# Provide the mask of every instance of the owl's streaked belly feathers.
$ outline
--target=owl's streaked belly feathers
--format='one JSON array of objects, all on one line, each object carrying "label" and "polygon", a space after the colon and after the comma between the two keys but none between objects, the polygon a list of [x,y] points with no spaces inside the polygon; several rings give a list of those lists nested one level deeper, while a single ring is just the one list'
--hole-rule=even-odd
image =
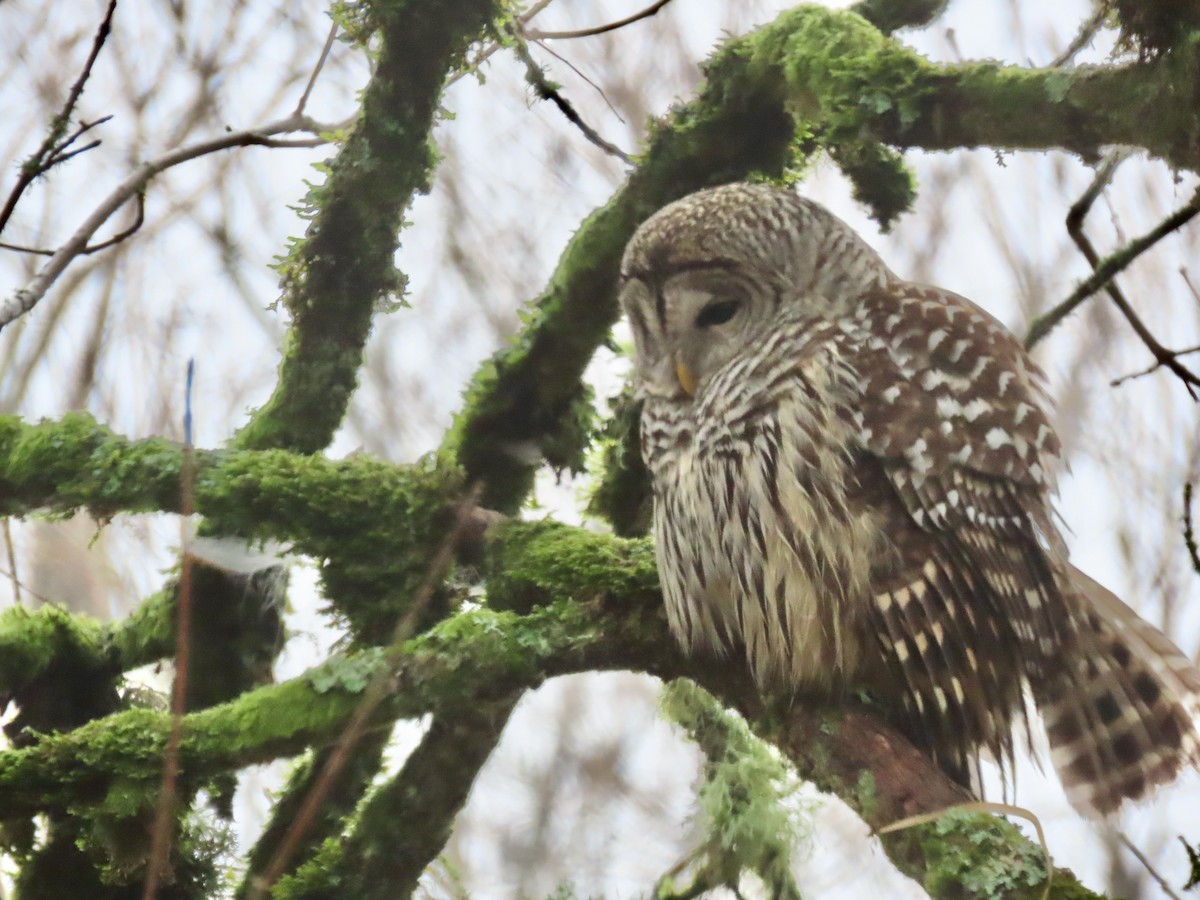
[{"label": "owl's streaked belly feathers", "polygon": [[[780,366],[768,345],[754,360],[736,362],[703,386],[693,403],[678,404],[649,397],[643,416],[643,448],[655,485],[655,538],[670,626],[687,649],[726,653],[742,647],[760,686],[819,692],[857,672],[864,647],[857,611],[865,607],[877,525],[865,510],[848,508],[846,479],[853,479],[854,436],[839,412],[853,399],[854,381],[830,344],[811,342],[806,353]],[[749,383],[771,386],[749,397],[736,386]],[[797,339],[796,325],[767,342]]]}]

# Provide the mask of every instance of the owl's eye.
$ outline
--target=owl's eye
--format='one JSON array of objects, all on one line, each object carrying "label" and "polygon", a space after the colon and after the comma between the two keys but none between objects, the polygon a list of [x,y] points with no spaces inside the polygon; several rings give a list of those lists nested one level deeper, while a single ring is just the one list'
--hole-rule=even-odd
[{"label": "owl's eye", "polygon": [[731,320],[741,306],[741,300],[719,300],[710,303],[701,309],[695,320],[695,326],[699,328],[707,328],[718,325],[724,324]]}]

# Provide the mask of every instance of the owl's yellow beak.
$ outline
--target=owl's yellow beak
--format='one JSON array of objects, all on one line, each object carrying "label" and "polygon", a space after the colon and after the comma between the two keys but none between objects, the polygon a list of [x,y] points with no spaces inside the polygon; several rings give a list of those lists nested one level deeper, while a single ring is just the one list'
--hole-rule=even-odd
[{"label": "owl's yellow beak", "polygon": [[694,396],[697,388],[697,382],[695,377],[685,362],[684,362],[677,353],[674,357],[675,371],[679,382],[684,391],[690,396]]}]

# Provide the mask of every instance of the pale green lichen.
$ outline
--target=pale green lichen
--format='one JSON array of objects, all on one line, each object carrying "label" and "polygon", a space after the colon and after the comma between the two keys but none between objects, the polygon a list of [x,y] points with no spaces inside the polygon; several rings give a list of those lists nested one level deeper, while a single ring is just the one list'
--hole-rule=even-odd
[{"label": "pale green lichen", "polygon": [[662,697],[663,710],[699,745],[706,757],[699,798],[708,835],[700,870],[711,884],[735,884],[742,871],[754,872],[765,881],[774,897],[799,897],[791,870],[791,858],[808,838],[807,806],[796,797],[801,782],[775,749],[755,737],[740,716],[724,708],[715,698],[689,680],[679,679],[665,686]]}]

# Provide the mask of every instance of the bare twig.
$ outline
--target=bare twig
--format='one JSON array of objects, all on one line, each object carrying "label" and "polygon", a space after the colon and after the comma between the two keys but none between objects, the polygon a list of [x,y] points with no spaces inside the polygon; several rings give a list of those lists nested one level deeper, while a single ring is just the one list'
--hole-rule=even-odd
[{"label": "bare twig", "polygon": [[143,898],[149,900],[156,897],[159,881],[166,873],[174,825],[183,717],[186,711],[190,648],[192,557],[189,551],[191,517],[194,508],[195,464],[193,454],[191,401],[195,361],[188,359],[186,379],[184,423],[184,441],[180,474],[181,488],[180,520],[181,536],[181,567],[176,611],[175,672],[173,682],[171,713],[171,727],[165,752],[162,786],[156,811]]},{"label": "bare twig", "polygon": [[5,517],[3,521],[3,528],[10,572],[10,577],[13,587],[15,605],[22,606],[21,586],[18,575],[17,563],[9,519]]},{"label": "bare twig", "polygon": [[672,0],[657,0],[648,7],[636,13],[617,21],[603,25],[574,31],[546,31],[530,30],[525,33],[527,38],[538,41],[581,38],[598,35],[614,31],[646,18],[652,17]]},{"label": "bare twig", "polygon": [[303,115],[308,101],[315,86],[317,80],[328,58],[338,31],[338,26],[335,21],[331,26],[324,45],[299,101],[293,113],[294,117]]},{"label": "bare twig", "polygon": [[[1130,304],[1117,284],[1112,279],[1119,269],[1114,269],[1105,281],[1104,290],[1156,360],[1155,364],[1143,371],[1114,380],[1112,384],[1116,386],[1129,379],[1142,376],[1163,367],[1170,369],[1183,383],[1193,399],[1197,398],[1195,388],[1200,386],[1200,379],[1178,361],[1179,357],[1194,350],[1171,351],[1161,345]],[[1110,180],[1116,167],[1125,156],[1114,153],[1110,155],[1100,167],[1094,180],[1082,197],[1071,207],[1066,220],[1068,232],[1093,269],[1095,278],[1113,257],[1103,263],[1083,230],[1083,223],[1089,210]],[[1143,238],[1128,243],[1126,250],[1142,241],[1141,253],[1157,240],[1186,223],[1200,210],[1200,187],[1189,204],[1169,218],[1151,233],[1158,235],[1150,242]],[[1137,254],[1129,256],[1121,268],[1127,266]]]},{"label": "bare twig", "polygon": [[1186,482],[1183,489],[1183,537],[1194,571],[1200,575],[1200,547],[1198,547],[1193,518],[1193,484]]},{"label": "bare twig", "polygon": [[526,78],[540,98],[553,102],[566,118],[574,124],[590,142],[607,153],[618,158],[627,163],[633,162],[627,153],[604,139],[582,119],[571,103],[562,95],[555,86],[546,79],[545,74],[529,52],[527,44],[523,41],[518,41],[515,48],[517,54],[526,67]]},{"label": "bare twig", "polygon": [[1117,831],[1117,836],[1119,840],[1136,858],[1150,875],[1159,885],[1165,894],[1173,900],[1181,900],[1180,896],[1172,889],[1170,885],[1154,867],[1150,861],[1128,837],[1123,831]]},{"label": "bare twig", "polygon": [[[185,147],[178,148],[141,164],[117,186],[55,253],[28,284],[0,303],[0,330],[35,306],[75,258],[83,254],[96,231],[126,202],[144,192],[149,181],[169,168],[202,156],[239,146],[292,147],[315,147],[329,142],[320,134],[336,130],[335,126],[321,124],[304,115],[292,115],[259,128],[232,132]],[[314,135],[304,139],[281,139],[274,136],[299,132]]]},{"label": "bare twig", "polygon": [[1184,281],[1194,298],[1200,303],[1200,292],[1191,281],[1187,267],[1183,266],[1179,271]]},{"label": "bare twig", "polygon": [[62,605],[61,601],[55,600],[46,596],[33,591],[29,585],[20,581],[17,577],[15,572],[2,569],[0,569],[0,577],[5,577],[14,583],[14,586],[19,586],[22,592],[40,603],[47,605]]},{"label": "bare twig", "polygon": [[[137,205],[134,222],[129,226],[117,234],[95,245],[89,245],[79,252],[78,256],[87,256],[111,247],[124,241],[138,231],[144,223],[145,203],[145,191],[137,193]],[[29,247],[0,242],[0,248],[35,255],[51,257],[57,252],[50,249]]]},{"label": "bare twig", "polygon": [[107,117],[90,124],[84,124],[63,143],[62,138],[70,118],[90,76],[95,62],[110,33],[117,0],[110,0],[101,23],[94,37],[91,49],[82,71],[70,89],[62,108],[52,121],[48,134],[39,147],[21,167],[17,182],[0,210],[0,233],[4,229],[12,215],[21,196],[31,183],[54,166],[97,145],[98,141],[64,155],[65,149],[82,134],[100,122],[107,121]]},{"label": "bare twig", "polygon": [[1094,39],[1096,35],[1102,27],[1109,11],[1107,4],[1098,4],[1095,13],[1084,22],[1079,31],[1064,51],[1050,63],[1050,67],[1060,67],[1072,64],[1075,56]]},{"label": "bare twig", "polygon": [[1200,212],[1200,187],[1191,200],[1149,232],[1131,241],[1119,250],[1101,260],[1082,230],[1082,220],[1091,204],[1102,189],[1102,185],[1097,190],[1089,189],[1068,215],[1067,226],[1072,238],[1093,267],[1093,274],[1079,285],[1068,298],[1034,321],[1025,340],[1026,348],[1032,348],[1085,300],[1099,290],[1105,290],[1155,359],[1158,367],[1168,368],[1182,380],[1191,395],[1195,397],[1194,387],[1200,386],[1200,378],[1177,361],[1181,351],[1170,351],[1157,341],[1137,315],[1112,280],[1138,257],[1164,237],[1182,227]]},{"label": "bare twig", "polygon": [[553,56],[565,65],[596,91],[617,119],[624,124],[625,120],[609,100],[607,95],[601,86],[583,72],[568,59],[543,42],[534,42],[543,50]]},{"label": "bare twig", "polygon": [[[254,900],[269,896],[272,887],[282,875],[304,836],[308,831],[354,749],[364,734],[371,719],[389,693],[392,679],[391,667],[385,665],[372,676],[354,713],[339,738],[290,827],[263,873],[250,887],[250,897]],[[477,484],[460,503],[454,525],[431,562],[428,575],[416,593],[411,607],[397,625],[392,635],[390,646],[394,649],[412,636],[436,589],[453,562],[458,547],[464,536],[477,532],[481,524],[477,505],[482,486]]]}]

